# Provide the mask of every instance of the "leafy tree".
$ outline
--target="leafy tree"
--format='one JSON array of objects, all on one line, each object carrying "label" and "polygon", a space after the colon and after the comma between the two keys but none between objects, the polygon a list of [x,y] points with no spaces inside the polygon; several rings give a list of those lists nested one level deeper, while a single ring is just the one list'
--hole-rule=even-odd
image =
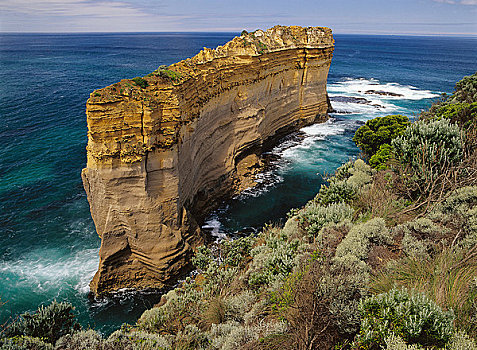
[{"label": "leafy tree", "polygon": [[368,121],[356,131],[353,140],[369,160],[379,149],[382,144],[390,144],[392,140],[403,133],[410,124],[408,117],[400,115],[391,115],[383,117],[378,117]]}]

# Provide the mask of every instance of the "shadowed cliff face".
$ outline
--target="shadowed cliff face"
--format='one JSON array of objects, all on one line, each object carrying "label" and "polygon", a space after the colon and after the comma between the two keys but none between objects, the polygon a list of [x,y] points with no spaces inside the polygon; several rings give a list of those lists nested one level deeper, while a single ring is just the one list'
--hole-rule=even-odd
[{"label": "shadowed cliff face", "polygon": [[326,82],[333,51],[332,33],[328,28],[276,27],[268,30],[245,34],[214,50],[205,49],[194,57],[153,72],[142,80],[125,80],[92,93],[87,103],[88,137],[88,161],[82,175],[96,229],[102,239],[99,268],[91,284],[91,290],[97,295],[128,287],[133,288],[164,287],[187,268],[192,248],[202,241],[198,224],[205,212],[213,207],[218,198],[224,198],[251,183],[247,177],[257,166],[261,151],[280,137],[305,125],[325,120],[328,108]]}]

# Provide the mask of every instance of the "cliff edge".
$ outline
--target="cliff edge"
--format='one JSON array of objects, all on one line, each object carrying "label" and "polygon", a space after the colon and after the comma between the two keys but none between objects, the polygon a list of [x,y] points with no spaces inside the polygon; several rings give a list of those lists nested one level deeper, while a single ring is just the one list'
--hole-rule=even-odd
[{"label": "cliff edge", "polygon": [[326,83],[334,46],[331,29],[318,27],[276,26],[266,31],[258,30],[252,33],[245,33],[214,50],[205,48],[195,56],[167,67],[162,67],[145,77],[122,81],[92,93],[86,105],[88,128],[87,167],[81,172],[96,229],[102,240],[99,267],[90,285],[93,293],[99,295],[123,288],[162,288],[187,268],[192,248],[202,241],[199,226],[205,212],[214,206],[216,200],[239,190],[251,181],[246,177],[258,166],[260,153],[284,134],[325,119],[329,107],[326,91]]}]

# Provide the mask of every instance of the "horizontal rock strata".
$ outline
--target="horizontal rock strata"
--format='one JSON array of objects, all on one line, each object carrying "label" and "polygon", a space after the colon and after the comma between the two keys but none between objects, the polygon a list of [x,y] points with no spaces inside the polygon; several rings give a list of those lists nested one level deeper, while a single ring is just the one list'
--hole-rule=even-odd
[{"label": "horizontal rock strata", "polygon": [[204,212],[212,207],[217,199],[243,188],[248,174],[254,173],[260,161],[258,155],[280,137],[305,125],[325,120],[329,106],[326,93],[326,82],[334,45],[331,29],[318,27],[301,28],[277,26],[268,30],[246,33],[213,50],[205,48],[194,57],[166,67],[162,67],[145,77],[122,81],[92,93],[87,103],[88,140],[87,163],[82,175],[96,229],[102,239],[99,268],[90,286],[93,293],[98,295],[124,288],[162,288],[187,268],[192,248],[202,241],[198,223]]}]

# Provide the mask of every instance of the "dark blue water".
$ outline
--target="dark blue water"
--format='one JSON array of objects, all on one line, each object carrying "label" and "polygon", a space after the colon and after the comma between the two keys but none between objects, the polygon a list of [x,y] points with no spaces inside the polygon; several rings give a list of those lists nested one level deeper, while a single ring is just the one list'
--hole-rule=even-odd
[{"label": "dark blue water", "polygon": [[[204,46],[215,47],[231,39],[234,33],[180,33],[176,34],[68,34],[62,35],[0,34],[0,133],[2,144],[0,151],[0,297],[6,304],[0,307],[0,323],[21,312],[34,310],[40,304],[56,300],[68,300],[75,305],[82,323],[109,332],[124,322],[133,322],[142,311],[157,301],[158,295],[123,295],[112,301],[92,304],[87,299],[88,283],[95,271],[98,261],[97,254],[100,242],[95,232],[80,177],[80,171],[85,165],[86,128],[85,103],[91,91],[122,79],[145,75],[163,64],[169,64],[194,55]],[[336,35],[336,50],[329,78],[329,89],[336,112],[330,122],[310,127],[279,145],[271,152],[276,158],[274,168],[262,176],[263,184],[225,205],[210,217],[209,224],[217,234],[239,231],[247,227],[258,228],[266,222],[278,220],[292,207],[301,206],[317,192],[324,172],[330,172],[358,152],[350,139],[362,120],[391,113],[415,113],[429,105],[439,92],[451,92],[455,82],[477,70],[477,38],[443,38]],[[402,97],[386,98],[364,94],[365,89],[384,90],[399,93]],[[379,107],[341,101],[343,96],[364,97]]]}]

